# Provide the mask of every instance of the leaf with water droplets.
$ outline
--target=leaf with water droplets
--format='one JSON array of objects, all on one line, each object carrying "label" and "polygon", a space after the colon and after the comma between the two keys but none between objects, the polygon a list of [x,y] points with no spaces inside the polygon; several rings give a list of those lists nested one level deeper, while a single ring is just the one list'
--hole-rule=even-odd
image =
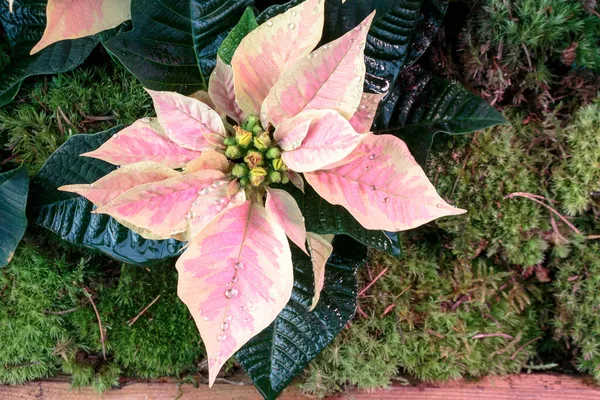
[{"label": "leaf with water droplets", "polygon": [[[336,111],[330,110],[313,110],[303,112],[295,117],[285,121],[282,125],[305,127],[308,122],[305,136],[297,146],[292,146],[292,151],[283,151],[282,160],[292,170],[299,173],[314,171],[341,160],[350,154],[365,136],[356,132],[347,120]],[[287,141],[287,137],[281,141]]]},{"label": "leaf with water droplets", "polygon": [[265,208],[258,204],[248,201],[220,215],[192,240],[188,248],[176,263],[179,274],[178,295],[188,307],[197,325],[207,352],[209,367],[209,385],[213,384],[219,371],[226,361],[249,340],[271,324],[289,300],[294,282],[290,248],[285,233],[281,227],[270,218]]},{"label": "leaf with water droplets", "polygon": [[227,115],[239,123],[241,123],[243,118],[242,112],[235,100],[234,86],[233,71],[231,67],[223,62],[218,56],[216,66],[210,77],[208,91],[211,99],[217,107],[224,111]]},{"label": "leaf with water droplets", "polygon": [[114,171],[91,184],[77,184],[61,186],[58,190],[76,193],[86,198],[99,207],[106,205],[112,200],[129,190],[137,186],[152,182],[159,182],[180,175],[180,173],[155,162],[146,161],[140,163],[128,165]]},{"label": "leaf with water droplets", "polygon": [[386,94],[379,94],[363,93],[361,100],[356,112],[349,121],[353,128],[360,133],[366,133],[370,132],[377,110],[379,104],[385,95]]},{"label": "leaf with water droplets", "polygon": [[357,291],[356,270],[363,263],[366,256],[366,248],[346,236],[338,236],[334,243],[334,252],[326,265],[324,284],[320,299],[314,311],[309,311],[314,294],[313,266],[309,257],[294,246],[292,252],[294,263],[294,288],[289,302],[273,323],[254,338],[236,354],[236,358],[241,364],[265,399],[274,400],[297,375],[305,370],[310,361],[316,357],[335,337],[347,324],[355,312]]},{"label": "leaf with water droplets", "polygon": [[203,170],[192,173],[175,177],[159,182],[148,183],[134,188],[119,196],[104,206],[97,209],[93,213],[107,214],[141,235],[150,239],[166,239],[181,233],[187,229],[187,223],[186,216],[199,196],[200,190],[218,181],[224,180],[225,176],[222,172],[213,170]]},{"label": "leaf with water droplets", "polygon": [[316,7],[321,0],[307,0],[299,5],[269,20],[251,32],[242,40],[233,57],[231,63],[234,72],[235,90],[235,97],[244,113],[248,115],[259,115],[263,101],[282,74],[293,66],[301,59],[310,53],[320,40],[323,27],[324,16],[323,7]]},{"label": "leaf with water droplets", "polygon": [[310,251],[311,261],[313,266],[314,282],[315,288],[311,306],[309,311],[312,311],[317,305],[324,285],[326,264],[333,250],[332,241],[335,235],[319,235],[308,231],[307,236],[308,246]]},{"label": "leaf with water droplets", "polygon": [[[131,0],[48,0],[46,9],[47,21],[45,30],[42,39],[31,49],[31,54],[35,54],[50,45],[59,41],[77,39],[92,35],[117,26],[131,18]],[[8,2],[12,11],[12,1]]]},{"label": "leaf with water droplets", "polygon": [[308,183],[329,203],[344,206],[364,228],[374,230],[400,231],[414,228],[440,217],[461,214],[466,211],[448,205],[437,193],[422,169],[413,158],[405,144],[399,139],[390,135],[378,135],[368,134],[349,158],[349,163],[334,168],[303,174]]},{"label": "leaf with water droplets", "polygon": [[152,161],[174,169],[183,167],[192,160],[198,157],[200,153],[184,148],[171,141],[155,118],[147,118],[138,120],[133,124],[115,134],[98,148],[92,151],[80,155],[99,159],[115,165],[127,165],[147,161]]},{"label": "leaf with water droplets", "polygon": [[265,110],[270,122],[277,126],[285,120],[293,117],[306,110],[336,110],[347,119],[351,118],[359,105],[362,92],[365,72],[364,57],[364,47],[367,34],[373,15],[370,15],[358,26],[340,38],[321,47],[299,61],[289,70],[285,72],[273,87],[265,100]]},{"label": "leaf with water droplets", "polygon": [[294,198],[286,191],[279,189],[267,188],[267,198],[265,203],[265,207],[270,216],[282,227],[291,241],[308,254],[305,244],[306,240],[306,229],[304,223],[304,218]]},{"label": "leaf with water droplets", "polygon": [[173,92],[159,92],[146,89],[151,96],[153,100],[159,123],[161,124],[169,138],[181,146],[190,150],[199,151],[215,147],[215,141],[220,140],[221,145],[226,135],[225,127],[218,113],[205,104],[196,99]]},{"label": "leaf with water droplets", "polygon": [[236,26],[232,29],[224,40],[219,48],[217,58],[222,60],[226,65],[230,65],[233,55],[241,42],[246,35],[258,27],[258,25],[252,7],[247,7]]}]

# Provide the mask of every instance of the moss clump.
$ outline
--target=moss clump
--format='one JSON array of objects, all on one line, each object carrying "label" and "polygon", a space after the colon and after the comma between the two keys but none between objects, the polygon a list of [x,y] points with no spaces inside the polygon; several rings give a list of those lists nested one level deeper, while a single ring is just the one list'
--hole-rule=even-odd
[{"label": "moss clump", "polygon": [[600,321],[598,317],[600,313],[600,245],[584,243],[576,246],[571,256],[566,260],[553,263],[553,267],[557,270],[556,280],[553,284],[557,303],[557,312],[553,322],[556,338],[566,343],[569,348],[573,347],[575,356],[574,364],[579,371],[590,374],[600,383],[600,376]]},{"label": "moss clump", "polygon": [[564,131],[565,149],[565,161],[559,168],[555,170],[552,179],[555,191],[562,208],[567,214],[572,216],[581,214],[595,206],[596,211],[600,211],[600,204],[598,200],[600,196],[600,100],[596,100],[593,104],[584,107],[575,114],[573,126]]},{"label": "moss clump", "polygon": [[[176,296],[176,271],[171,264],[159,265],[149,269],[118,265],[100,257],[70,259],[52,252],[43,251],[31,244],[25,243],[20,246],[11,264],[2,271],[0,282],[0,334],[3,344],[0,348],[0,383],[17,384],[28,380],[55,375],[60,372],[72,375],[72,382],[75,387],[90,385],[101,391],[118,384],[120,376],[155,378],[162,376],[180,376],[187,372],[202,372],[200,366],[205,354],[197,330],[184,304]],[[89,296],[94,300],[101,318],[106,338],[106,360],[104,359],[99,327]],[[132,325],[131,320],[160,295],[160,299]]]},{"label": "moss clump", "polygon": [[439,222],[440,227],[453,235],[452,246],[456,254],[472,259],[482,253],[490,257],[497,257],[498,261],[528,267],[541,263],[549,246],[545,233],[551,229],[548,211],[531,200],[521,198],[509,199],[504,197],[516,192],[525,192],[537,195],[545,195],[546,189],[540,178],[551,154],[545,154],[545,148],[532,148],[532,143],[541,139],[545,132],[537,125],[522,125],[516,122],[511,126],[505,126],[479,133],[471,143],[461,140],[448,143],[449,148],[433,158],[430,164],[430,176],[435,176],[439,193],[451,199],[458,206],[467,210],[467,214],[454,218],[446,218]]},{"label": "moss clump", "polygon": [[522,0],[516,1],[494,0],[472,0],[472,12],[461,38],[461,60],[464,70],[463,76],[474,86],[481,89],[483,96],[495,102],[504,101],[519,104],[532,95],[541,103],[551,102],[553,96],[548,91],[549,87],[570,68],[583,68],[600,71],[600,47],[597,42],[600,35],[600,20],[597,16],[598,6],[593,1],[588,8],[579,0]]},{"label": "moss clump", "polygon": [[15,162],[27,162],[30,172],[35,173],[56,148],[74,134],[89,132],[95,133],[119,124],[128,125],[137,119],[153,113],[150,99],[137,79],[124,69],[117,67],[110,69],[106,67],[86,67],[67,73],[54,76],[46,82],[39,80],[26,92],[21,91],[21,97],[6,108],[0,111],[0,140],[4,142],[5,149],[13,154]]},{"label": "moss clump", "polygon": [[303,389],[314,394],[323,395],[339,390],[346,384],[355,385],[365,390],[388,385],[400,373],[428,381],[517,372],[535,352],[535,346],[520,347],[539,335],[538,316],[532,309],[522,310],[529,300],[523,283],[515,273],[505,272],[482,259],[471,261],[456,259],[448,250],[429,244],[422,238],[417,238],[407,247],[401,260],[376,252],[370,257],[371,272],[363,271],[361,276],[364,282],[368,282],[386,268],[386,272],[359,302],[364,315],[358,315],[348,328],[310,366]]}]

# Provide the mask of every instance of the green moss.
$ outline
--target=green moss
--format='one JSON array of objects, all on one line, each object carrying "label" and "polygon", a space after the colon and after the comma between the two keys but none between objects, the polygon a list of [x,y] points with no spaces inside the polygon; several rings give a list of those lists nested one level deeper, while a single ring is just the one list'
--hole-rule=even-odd
[{"label": "green moss", "polygon": [[593,104],[584,107],[575,114],[573,126],[564,131],[565,148],[563,156],[565,161],[554,173],[552,179],[554,188],[563,210],[569,215],[580,215],[594,206],[600,210],[597,200],[600,195],[600,100],[596,100]]},{"label": "green moss", "polygon": [[509,104],[520,104],[530,101],[541,108],[554,101],[552,91],[564,89],[559,87],[549,91],[550,86],[561,80],[568,68],[582,68],[600,71],[600,47],[598,43],[600,36],[600,20],[596,14],[599,8],[593,4],[586,8],[581,0],[522,0],[516,1],[494,0],[471,0],[471,14],[461,38],[460,51],[464,79],[481,90],[483,96],[495,102],[503,101]]},{"label": "green moss", "polygon": [[431,159],[430,176],[436,176],[438,191],[458,206],[467,210],[467,214],[456,218],[445,218],[439,222],[440,227],[453,235],[452,246],[456,254],[473,259],[482,252],[489,257],[498,257],[499,261],[526,267],[536,265],[542,262],[549,246],[545,233],[551,229],[548,211],[538,204],[528,199],[519,197],[511,199],[505,197],[518,191],[543,196],[546,190],[540,178],[545,164],[552,162],[551,153],[546,154],[546,149],[534,148],[533,144],[547,134],[540,126],[514,124],[479,133],[473,141],[467,145],[464,141],[447,142],[449,148]]},{"label": "green moss", "polygon": [[140,83],[128,72],[118,67],[88,67],[78,69],[72,72],[51,77],[47,82],[39,79],[26,91],[21,91],[21,97],[7,108],[0,110],[0,138],[4,137],[5,147],[14,154],[14,162],[26,162],[31,173],[35,173],[54,150],[71,136],[78,133],[94,133],[119,124],[128,125],[137,119],[153,113],[150,99]]},{"label": "green moss", "polygon": [[600,332],[599,306],[600,302],[600,245],[596,244],[582,243],[575,247],[573,254],[569,259],[560,262],[552,263],[558,272],[553,285],[557,302],[557,314],[553,321],[556,338],[569,344],[574,350],[576,357],[574,363],[579,371],[590,374],[599,382],[600,382]]},{"label": "green moss", "polygon": [[[177,276],[175,268],[169,263],[148,269],[128,266],[122,267],[101,257],[77,259],[42,250],[29,243],[21,245],[10,265],[2,271],[0,283],[0,336],[4,339],[0,350],[0,383],[17,384],[28,380],[55,375],[60,372],[71,374],[74,387],[91,385],[99,392],[117,384],[120,376],[154,378],[204,372],[200,367],[204,352],[196,327],[187,309],[176,296]],[[96,304],[104,328],[107,359],[104,361],[98,321],[89,298]],[[157,297],[156,302],[132,324],[133,319]]]},{"label": "green moss", "polygon": [[[386,272],[359,302],[367,317],[358,315],[351,324],[317,360],[313,362],[307,372],[306,382],[301,385],[304,390],[321,396],[341,389],[347,384],[366,389],[386,386],[401,373],[427,381],[517,372],[535,352],[535,346],[519,347],[541,334],[537,325],[539,317],[535,311],[521,308],[530,301],[523,284],[514,273],[503,272],[484,260],[467,261],[455,259],[449,251],[426,243],[422,237],[407,248],[401,260],[375,252],[371,257],[371,276],[375,276],[385,268]],[[369,272],[362,271],[363,282],[370,282]],[[477,338],[480,333],[493,336]]]}]

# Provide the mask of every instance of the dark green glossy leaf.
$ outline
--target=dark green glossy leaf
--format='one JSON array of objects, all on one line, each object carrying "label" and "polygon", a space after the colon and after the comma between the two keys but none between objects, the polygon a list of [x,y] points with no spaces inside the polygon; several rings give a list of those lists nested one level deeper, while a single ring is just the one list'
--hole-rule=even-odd
[{"label": "dark green glossy leaf", "polygon": [[382,93],[387,91],[393,85],[401,71],[415,63],[427,49],[441,24],[448,5],[448,0],[329,0],[326,4],[326,20],[323,41],[328,42],[341,36],[356,26],[373,11],[377,11],[376,15],[370,30],[365,51],[365,61],[367,68],[367,74],[365,84],[365,90]]},{"label": "dark green glossy leaf", "polygon": [[424,166],[435,135],[439,132],[451,134],[463,134],[483,129],[500,124],[507,123],[506,119],[497,111],[482,99],[469,92],[459,84],[445,79],[433,76],[420,68],[414,68],[402,74],[396,86],[380,107],[374,126],[374,131],[378,133],[391,133],[404,140],[419,163]]},{"label": "dark green glossy leaf", "polygon": [[335,337],[355,314],[357,289],[356,271],[366,258],[366,248],[346,237],[336,237],[334,244],[334,252],[326,267],[325,283],[319,302],[314,310],[309,312],[314,292],[312,266],[309,258],[297,248],[293,248],[294,269],[294,287],[290,301],[271,325],[251,340],[235,356],[266,400],[275,399],[281,392]]},{"label": "dark green glossy leaf", "polygon": [[154,90],[176,91],[185,94],[190,94],[199,90],[206,90],[209,76],[215,66],[217,51],[230,30],[238,21],[244,10],[253,0],[132,0],[132,16],[133,30],[118,35],[105,42],[106,48],[147,87]]},{"label": "dark green glossy leaf", "polygon": [[26,212],[26,208],[29,184],[29,178],[26,166],[23,166],[7,172],[0,173],[0,267],[7,265],[10,261],[18,244],[22,238],[27,225]]},{"label": "dark green glossy leaf", "polygon": [[363,228],[346,209],[341,206],[333,205],[323,199],[307,184],[304,193],[289,184],[286,188],[293,196],[296,200],[305,219],[305,224],[307,231],[322,234],[348,235],[364,245],[381,250],[394,253],[395,250],[389,237],[382,231],[374,231]]},{"label": "dark green glossy leaf", "polygon": [[223,41],[218,51],[218,54],[225,63],[229,65],[235,51],[245,36],[258,27],[258,25],[252,8],[248,7],[237,24]]},{"label": "dark green glossy leaf", "polygon": [[41,39],[45,26],[45,13],[46,1],[20,0],[15,0],[14,7],[14,13],[10,14],[7,1],[0,1],[0,22],[6,32],[12,51],[10,64],[0,72],[0,107],[10,102],[18,92],[22,81],[26,78],[31,76],[66,72],[75,68],[84,62],[99,41],[96,36],[75,40],[63,41],[52,45],[32,56],[28,54],[32,47]]},{"label": "dark green glossy leaf", "polygon": [[92,158],[78,156],[81,154],[96,149],[110,137],[123,128],[117,127],[105,132],[95,134],[73,136],[51,156],[33,180],[31,202],[33,206],[34,222],[38,225],[50,230],[68,242],[98,250],[120,261],[135,264],[146,264],[179,255],[184,243],[173,240],[158,241],[145,239],[121,225],[108,215],[90,214],[94,207],[92,203],[79,195],[56,190],[62,185],[91,183],[115,169],[114,165]]}]

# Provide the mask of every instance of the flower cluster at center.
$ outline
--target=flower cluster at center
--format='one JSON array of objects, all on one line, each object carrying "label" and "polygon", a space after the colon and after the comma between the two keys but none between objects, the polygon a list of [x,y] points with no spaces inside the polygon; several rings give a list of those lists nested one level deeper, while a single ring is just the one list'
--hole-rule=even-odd
[{"label": "flower cluster at center", "polygon": [[241,187],[254,187],[267,186],[271,183],[287,183],[289,179],[286,173],[287,167],[281,158],[282,151],[275,143],[271,132],[263,128],[258,117],[250,115],[241,126],[234,126],[234,134],[226,138],[224,142],[227,147],[224,155],[233,163],[232,174],[239,179]]}]

